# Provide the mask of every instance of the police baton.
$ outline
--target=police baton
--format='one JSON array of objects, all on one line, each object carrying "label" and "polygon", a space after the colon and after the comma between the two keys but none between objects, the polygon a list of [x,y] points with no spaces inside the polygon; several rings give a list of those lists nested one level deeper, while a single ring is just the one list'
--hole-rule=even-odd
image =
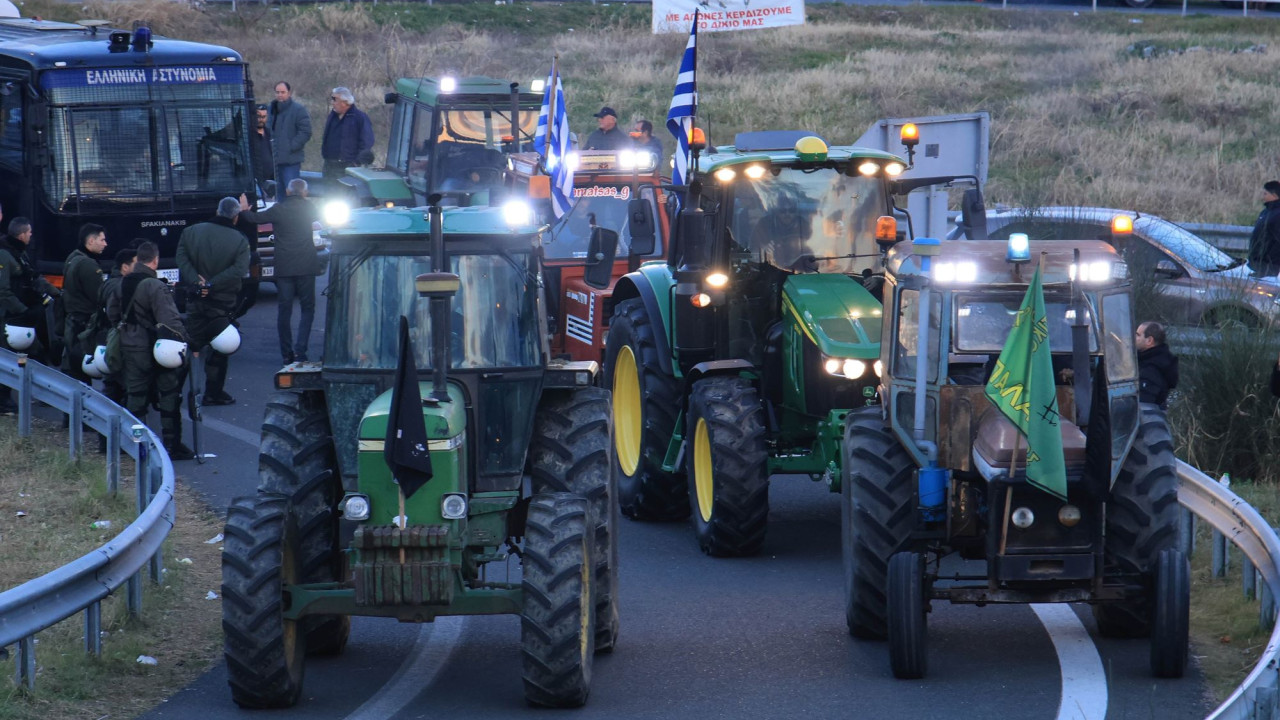
[{"label": "police baton", "polygon": [[195,458],[199,464],[203,464],[205,460],[201,442],[202,412],[202,395],[198,395],[197,388],[203,386],[203,361],[198,351],[192,356],[190,372],[189,370],[188,377],[187,413],[192,429],[192,444]]}]

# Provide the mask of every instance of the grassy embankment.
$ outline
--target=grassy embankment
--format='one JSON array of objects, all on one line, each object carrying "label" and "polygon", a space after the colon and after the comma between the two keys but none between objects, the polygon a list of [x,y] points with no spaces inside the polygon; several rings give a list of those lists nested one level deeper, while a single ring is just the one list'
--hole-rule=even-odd
[{"label": "grassy embankment", "polygon": [[[1260,184],[1280,173],[1280,92],[1270,60],[1280,34],[1280,21],[1227,17],[1001,12],[991,7],[864,7],[810,5],[806,27],[704,35],[700,44],[701,115],[713,141],[726,142],[739,130],[800,127],[817,130],[834,142],[851,142],[878,118],[988,111],[992,115],[989,201],[1021,205],[1057,203],[1133,208],[1182,221],[1251,223],[1258,209]],[[623,125],[640,116],[662,123],[685,36],[649,34],[648,6],[549,3],[277,6],[244,4],[237,15],[222,7],[199,11],[178,3],[93,3],[83,7],[35,0],[24,9],[53,18],[105,17],[125,26],[142,19],[162,34],[231,44],[251,61],[259,99],[268,100],[275,79],[288,79],[310,111],[319,137],[330,87],[348,85],[373,119],[380,144],[386,141],[389,119],[381,99],[395,77],[423,74],[481,74],[525,80],[545,75],[553,54],[559,55],[573,127],[581,134],[595,127],[590,115],[604,103],[619,109]],[[1252,347],[1188,365],[1183,394],[1170,409],[1180,454],[1215,474],[1226,471],[1253,484],[1251,500],[1275,508],[1275,470],[1269,462],[1276,413],[1264,386],[1268,352]],[[1253,605],[1231,614],[1239,581],[1209,581],[1197,567],[1197,651],[1217,688],[1234,685],[1267,634],[1250,624]],[[1227,631],[1209,625],[1219,617],[1239,618]],[[318,141],[308,149],[308,167],[318,167]]]}]

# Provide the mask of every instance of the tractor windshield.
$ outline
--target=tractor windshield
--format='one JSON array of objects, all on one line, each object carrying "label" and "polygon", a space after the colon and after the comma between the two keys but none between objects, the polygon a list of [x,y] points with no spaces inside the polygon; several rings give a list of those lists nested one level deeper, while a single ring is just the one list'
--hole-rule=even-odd
[{"label": "tractor windshield", "polygon": [[[346,278],[334,283],[329,306],[331,317],[326,335],[326,365],[331,367],[393,370],[397,366],[398,317],[408,316],[418,370],[431,368],[431,325],[428,301],[418,298],[414,283],[416,276],[433,270],[428,256],[372,255],[357,263],[357,256],[347,255],[334,258],[335,278]],[[541,364],[536,294],[528,271],[529,253],[502,255],[455,255],[450,258],[451,271],[461,278],[461,288],[451,302],[451,369],[533,367]]]},{"label": "tractor windshield", "polygon": [[[574,188],[575,201],[570,211],[560,218],[552,229],[545,243],[546,257],[553,259],[586,258],[591,230],[591,215],[599,227],[617,231],[619,236],[617,257],[624,258],[629,254],[631,240],[628,204],[632,197],[630,185],[593,185]],[[648,201],[647,207],[650,214],[650,227],[656,227],[657,219],[653,214],[654,192],[651,186],[640,188],[639,195]],[[663,250],[659,242],[654,254],[661,255]]]},{"label": "tractor windshield", "polygon": [[838,167],[814,169],[782,168],[776,175],[768,172],[757,181],[738,174],[727,191],[732,197],[729,226],[736,244],[751,251],[757,260],[790,269],[813,268],[813,263],[805,263],[804,255],[815,257],[818,272],[854,273],[874,266],[879,254],[874,238],[876,219],[888,211],[886,195],[881,179],[848,176]]},{"label": "tractor windshield", "polygon": [[[957,352],[999,353],[1003,348],[1010,332],[1016,315],[1023,301],[1024,292],[1006,294],[956,295],[954,302],[954,345]],[[1045,308],[1049,331],[1049,346],[1052,352],[1068,352],[1072,349],[1071,326],[1075,316],[1067,298],[1045,294]],[[1090,352],[1097,352],[1097,334],[1091,331],[1089,335]]]}]

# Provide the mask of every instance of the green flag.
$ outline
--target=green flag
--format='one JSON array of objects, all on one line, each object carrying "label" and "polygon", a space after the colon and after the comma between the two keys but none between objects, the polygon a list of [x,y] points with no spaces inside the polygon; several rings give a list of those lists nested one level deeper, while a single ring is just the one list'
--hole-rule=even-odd
[{"label": "green flag", "polygon": [[1026,476],[1031,484],[1065,501],[1067,488],[1065,462],[1059,425],[1059,415],[1040,270],[1038,266],[984,393],[1027,439]]}]

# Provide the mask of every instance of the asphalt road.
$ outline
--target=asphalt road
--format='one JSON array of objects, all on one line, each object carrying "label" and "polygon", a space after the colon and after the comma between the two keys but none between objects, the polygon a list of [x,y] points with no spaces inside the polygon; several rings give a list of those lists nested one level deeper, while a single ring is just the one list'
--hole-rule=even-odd
[{"label": "asphalt road", "polygon": [[[687,524],[644,524],[625,521],[620,529],[622,633],[615,653],[596,658],[592,696],[586,708],[572,713],[575,718],[768,718],[791,717],[1102,718],[1101,707],[1109,718],[1203,718],[1203,683],[1194,669],[1183,681],[1154,680],[1149,676],[1147,642],[1096,639],[1096,649],[1081,632],[1071,661],[1062,667],[1054,644],[1070,646],[1059,623],[1053,639],[1030,606],[980,608],[936,604],[930,618],[930,673],[925,681],[897,681],[890,675],[885,644],[853,640],[846,632],[842,610],[838,497],[801,477],[774,478],[768,540],[758,558],[716,561],[700,554]],[[231,701],[222,663],[144,717],[213,720],[254,717],[348,720],[548,716],[560,713],[525,707],[520,682],[519,623],[516,617],[450,618],[420,626],[379,619],[356,619],[347,652],[341,657],[308,660],[304,696],[296,708],[266,713],[241,711]],[[247,342],[232,360],[228,389],[240,402],[232,407],[206,408],[205,451],[218,455],[202,465],[181,463],[178,474],[217,508],[256,488],[256,437],[279,358],[275,340],[275,297],[268,288],[241,328]],[[1087,608],[1073,608],[1091,636],[1094,630]],[[320,333],[314,334],[313,356],[318,355]],[[1065,686],[1069,706],[1060,708]]]}]

